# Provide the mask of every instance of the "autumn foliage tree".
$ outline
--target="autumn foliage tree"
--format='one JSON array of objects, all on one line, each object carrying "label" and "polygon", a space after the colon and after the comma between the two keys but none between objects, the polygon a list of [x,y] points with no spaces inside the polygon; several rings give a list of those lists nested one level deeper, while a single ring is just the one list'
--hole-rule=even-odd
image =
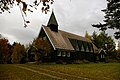
[{"label": "autumn foliage tree", "polygon": [[51,46],[47,40],[44,40],[40,38],[36,38],[36,40],[35,38],[32,44],[34,46],[39,50],[44,50],[46,54],[47,53],[50,53],[52,50]]},{"label": "autumn foliage tree", "polygon": [[117,52],[117,56],[120,60],[120,42],[118,42],[118,47]]},{"label": "autumn foliage tree", "polygon": [[[36,50],[37,55],[36,53],[37,57],[35,57],[39,59],[42,60],[44,56],[48,56],[52,52],[52,48],[49,42],[48,42],[48,40],[44,40],[40,38],[37,38],[33,40],[32,46],[33,50]],[[40,58],[41,58],[41,59]]]},{"label": "autumn foliage tree", "polygon": [[120,49],[118,49],[117,52],[117,56],[120,60]]},{"label": "autumn foliage tree", "polygon": [[6,63],[10,62],[10,58],[11,60],[10,55],[11,57],[10,48],[10,44],[9,44],[7,39],[3,38],[1,39],[0,40],[0,63]]},{"label": "autumn foliage tree", "polygon": [[12,59],[12,63],[25,63],[26,61],[26,54],[27,56],[26,51],[24,45],[22,45],[19,43],[15,43],[13,44],[12,53],[12,57],[11,55]]}]

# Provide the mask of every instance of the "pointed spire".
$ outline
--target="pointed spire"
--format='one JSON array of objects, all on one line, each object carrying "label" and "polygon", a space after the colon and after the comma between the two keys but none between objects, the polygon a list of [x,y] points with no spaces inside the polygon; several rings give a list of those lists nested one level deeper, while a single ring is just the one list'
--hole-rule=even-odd
[{"label": "pointed spire", "polygon": [[59,26],[58,25],[58,24],[53,11],[52,12],[52,13],[50,17],[49,21],[47,25],[48,26],[52,24]]},{"label": "pointed spire", "polygon": [[51,30],[54,31],[58,32],[58,24],[53,11],[52,10],[52,14],[51,15],[48,23],[47,26],[50,27]]}]

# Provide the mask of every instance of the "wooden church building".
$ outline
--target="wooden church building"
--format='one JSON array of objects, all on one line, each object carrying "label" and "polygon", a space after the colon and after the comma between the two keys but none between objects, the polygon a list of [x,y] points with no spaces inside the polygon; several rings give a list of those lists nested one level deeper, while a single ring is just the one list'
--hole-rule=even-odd
[{"label": "wooden church building", "polygon": [[54,62],[64,61],[69,62],[69,61],[71,62],[77,60],[85,60],[92,61],[92,62],[96,61],[96,55],[98,51],[98,49],[92,42],[92,41],[84,37],[74,34],[61,30],[58,29],[58,25],[57,21],[53,12],[52,13],[51,15],[48,23],[47,26],[43,25],[42,26],[40,32],[38,36],[38,38],[41,38],[43,40],[47,40],[51,46],[52,47],[52,51],[51,53],[47,53],[45,60],[46,58],[46,60],[49,59],[49,61],[56,61]]}]

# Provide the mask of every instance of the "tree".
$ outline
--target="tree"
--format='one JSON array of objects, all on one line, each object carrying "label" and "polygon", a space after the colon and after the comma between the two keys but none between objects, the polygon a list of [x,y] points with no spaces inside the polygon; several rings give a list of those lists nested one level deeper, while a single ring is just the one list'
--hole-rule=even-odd
[{"label": "tree", "polygon": [[95,44],[97,48],[101,48],[99,47],[100,43],[99,40],[100,42],[97,32],[94,31],[92,35],[92,39],[91,37],[93,44]]},{"label": "tree", "polygon": [[0,40],[0,63],[8,63],[9,60],[10,62],[10,57],[11,55],[9,47],[10,47],[10,44],[9,44],[7,39],[3,38],[1,39]]},{"label": "tree", "polygon": [[36,50],[36,54],[34,54],[38,56],[36,56],[37,60],[36,58],[37,61],[42,60],[43,57],[46,56],[48,56],[51,52],[52,54],[52,50],[53,51],[51,46],[48,40],[46,39],[44,40],[40,38],[37,38],[33,40],[32,47],[33,50]]},{"label": "tree", "polygon": [[115,48],[116,44],[115,46],[114,38],[113,40],[111,36],[107,36],[109,35],[104,32],[106,31],[102,31],[102,33],[101,31],[99,35],[95,32],[93,33],[92,38],[93,43],[99,48],[101,48],[105,50],[109,56],[113,57],[114,56],[115,58],[116,54],[115,50],[116,52]]},{"label": "tree", "polygon": [[120,42],[118,42],[118,47],[117,52],[117,56],[120,60]]},{"label": "tree", "polygon": [[36,38],[36,40],[35,38],[32,44],[34,46],[39,50],[44,50],[45,52],[46,53],[50,53],[52,50],[50,43],[46,40],[44,40],[40,38]]},{"label": "tree", "polygon": [[94,24],[91,26],[95,27],[99,28],[99,29],[104,31],[105,30],[109,29],[113,29],[117,31],[114,33],[116,39],[120,39],[120,0],[107,0],[108,4],[107,2],[107,8],[103,10],[101,10],[105,13],[105,17],[104,15],[105,19],[104,21],[103,19],[104,23]]},{"label": "tree", "polygon": [[[16,5],[19,6],[20,10],[21,10],[21,14],[23,18],[24,22],[24,27],[27,27],[27,23],[30,23],[30,21],[28,21],[25,19],[26,13],[26,11],[33,12],[31,8],[33,8],[37,9],[37,6],[39,6],[41,2],[43,5],[41,9],[43,13],[44,11],[46,15],[47,13],[48,12],[50,8],[50,4],[53,4],[54,1],[52,0],[33,0],[33,3],[31,4],[27,3],[28,0],[0,0],[0,12],[1,14],[6,11],[8,11],[10,14],[10,9],[14,7],[14,5],[18,4]],[[24,15],[25,13],[25,17]]]},{"label": "tree", "polygon": [[15,43],[14,42],[13,47],[12,51],[13,49],[12,53],[13,51],[11,58],[12,56],[12,63],[25,63],[26,61],[26,51],[24,45],[22,45],[19,43]]},{"label": "tree", "polygon": [[117,52],[117,58],[119,61],[120,63],[120,49],[118,49]]},{"label": "tree", "polygon": [[86,30],[85,37],[86,38],[88,39],[91,40],[91,36],[89,35],[87,31]]},{"label": "tree", "polygon": [[117,52],[117,58],[120,59],[120,49],[118,49]]},{"label": "tree", "polygon": [[13,6],[14,5],[17,3],[18,6],[21,6],[22,3],[22,10],[25,14],[25,11],[27,11],[34,12],[28,8],[28,6],[36,9],[36,7],[40,5],[41,2],[43,4],[42,11],[46,13],[48,12],[50,8],[49,4],[53,4],[54,1],[52,0],[32,0],[33,2],[33,4],[28,4],[26,0],[0,0],[0,6],[1,12],[0,13],[2,13],[6,11],[8,11],[10,14],[10,10]]}]

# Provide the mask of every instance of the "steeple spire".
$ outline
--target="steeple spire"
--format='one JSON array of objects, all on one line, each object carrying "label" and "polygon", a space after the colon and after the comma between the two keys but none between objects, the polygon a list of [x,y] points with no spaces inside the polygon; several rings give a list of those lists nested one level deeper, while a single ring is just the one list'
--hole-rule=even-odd
[{"label": "steeple spire", "polygon": [[54,31],[58,32],[58,24],[53,11],[52,12],[52,13],[48,22],[47,26],[50,27],[51,30]]}]

